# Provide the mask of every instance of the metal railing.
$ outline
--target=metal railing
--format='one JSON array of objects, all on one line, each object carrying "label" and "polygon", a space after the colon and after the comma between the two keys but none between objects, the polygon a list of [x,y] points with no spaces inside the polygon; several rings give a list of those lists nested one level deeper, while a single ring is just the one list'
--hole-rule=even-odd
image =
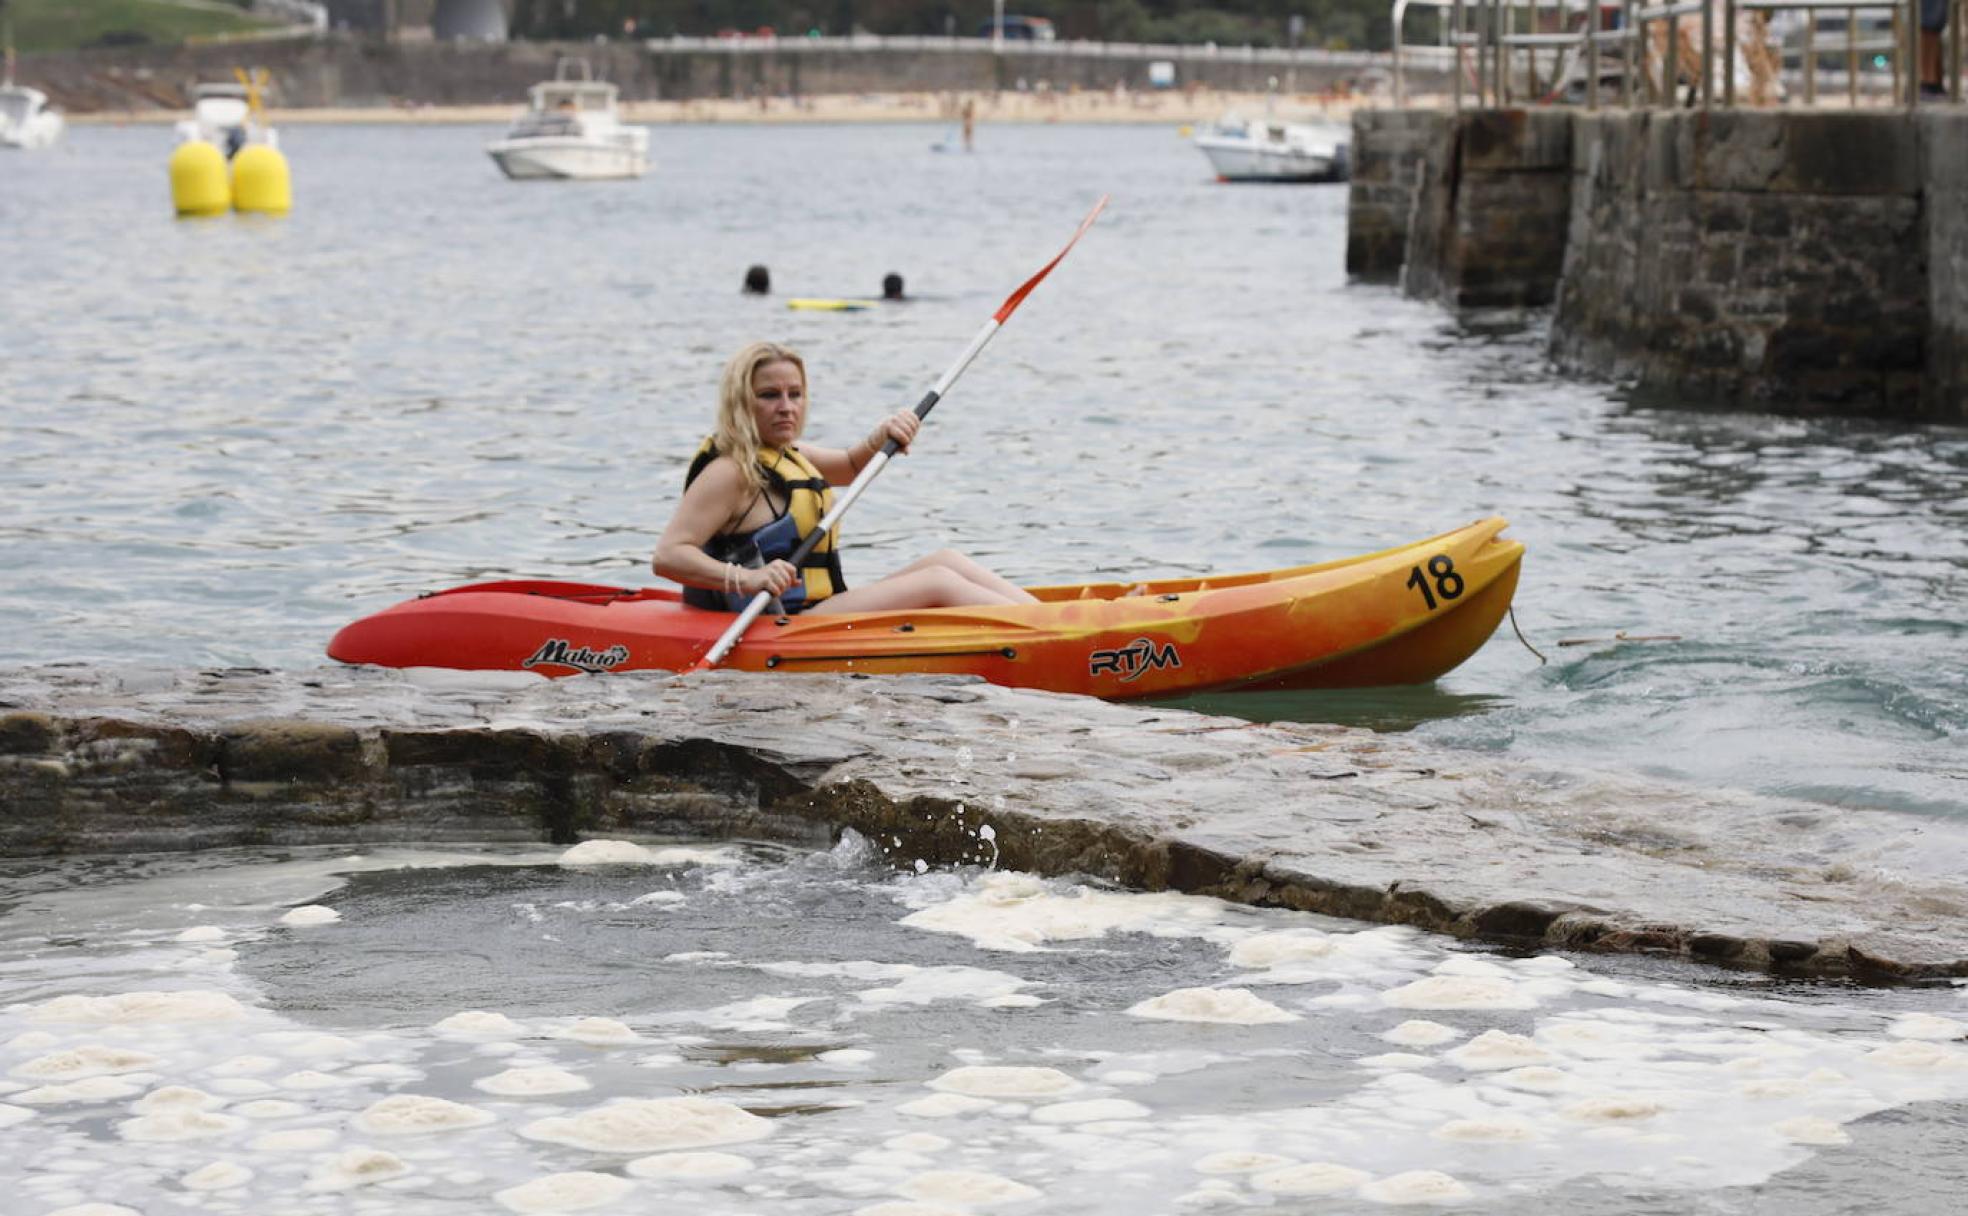
[{"label": "metal railing", "polygon": [[[1643,83],[1646,105],[1716,104],[1720,74],[1720,105],[1736,105],[1740,70],[1739,13],[1801,11],[1806,15],[1797,45],[1777,44],[1773,79],[1798,86],[1804,105],[1820,104],[1820,62],[1826,55],[1843,55],[1846,104],[1858,105],[1862,80],[1890,79],[1886,100],[1911,107],[1923,104],[1919,64],[1919,0],[1667,0],[1651,4],[1624,0],[1395,0],[1392,13],[1394,94],[1396,105],[1408,102],[1406,67],[1417,62],[1450,69],[1453,107],[1461,109],[1467,93],[1476,105],[1509,106],[1521,100],[1562,101],[1575,83],[1586,108],[1599,106],[1610,55],[1615,57],[1620,105],[1633,106]],[[1948,0],[1951,10],[1942,46],[1943,96],[1959,103],[1963,98],[1962,29],[1968,22],[1968,0]],[[1435,8],[1438,26],[1434,43],[1409,43],[1403,22],[1410,8]],[[1699,42],[1691,50],[1694,63],[1683,65],[1680,19],[1699,16]],[[1822,40],[1817,15],[1825,9],[1844,13],[1843,36]],[[1652,26],[1666,22],[1658,80],[1646,59]],[[1890,25],[1884,36],[1869,36],[1860,29],[1860,13],[1886,13]],[[1715,29],[1719,16],[1723,31],[1719,57]],[[1886,59],[1883,71],[1873,66],[1875,56]]]}]

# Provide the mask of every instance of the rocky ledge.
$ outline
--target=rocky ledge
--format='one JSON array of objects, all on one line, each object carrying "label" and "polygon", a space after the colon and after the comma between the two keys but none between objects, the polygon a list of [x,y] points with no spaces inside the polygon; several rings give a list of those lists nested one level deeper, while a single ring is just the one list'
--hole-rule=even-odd
[{"label": "rocky ledge", "polygon": [[0,671],[0,856],[176,850],[248,844],[678,836],[825,842],[844,827],[863,833],[902,865],[994,864],[1044,874],[1083,874],[1143,889],[1172,889],[1530,946],[1654,953],[1779,972],[1889,980],[1968,975],[1968,834],[1948,823],[1705,792],[1602,775],[1546,771],[1352,728],[1243,721],[1004,689],[960,679],[705,675],[612,676],[561,681],[353,670],[99,673],[77,667]]}]

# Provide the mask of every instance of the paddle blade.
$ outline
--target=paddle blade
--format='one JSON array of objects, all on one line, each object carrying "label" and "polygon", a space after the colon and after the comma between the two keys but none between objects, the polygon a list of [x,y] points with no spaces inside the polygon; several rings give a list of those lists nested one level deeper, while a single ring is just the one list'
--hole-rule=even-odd
[{"label": "paddle blade", "polygon": [[1057,255],[1009,296],[994,315],[994,320],[1000,324],[1006,321],[1022,302],[1050,272],[1054,269],[1092,225],[1109,201],[1110,195],[1102,195],[1084,219],[1072,237]]}]

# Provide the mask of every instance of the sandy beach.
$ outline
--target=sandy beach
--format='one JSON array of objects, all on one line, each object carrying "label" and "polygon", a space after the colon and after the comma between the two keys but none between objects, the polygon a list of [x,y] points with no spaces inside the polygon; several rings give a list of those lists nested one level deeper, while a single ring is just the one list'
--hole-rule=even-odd
[{"label": "sandy beach", "polygon": [[[922,92],[667,101],[624,101],[623,120],[644,124],[727,123],[806,123],[955,122],[964,96],[976,99],[978,123],[1070,123],[1197,124],[1233,112],[1255,117],[1270,110],[1282,118],[1348,120],[1354,108],[1370,102],[1358,97],[1305,93],[1276,96],[1201,89],[1185,92],[1039,91],[963,94]],[[510,121],[522,102],[495,105],[268,108],[269,120],[276,125],[329,124],[497,124]],[[160,124],[178,121],[183,112],[167,108],[69,114],[70,122],[95,125]]]}]

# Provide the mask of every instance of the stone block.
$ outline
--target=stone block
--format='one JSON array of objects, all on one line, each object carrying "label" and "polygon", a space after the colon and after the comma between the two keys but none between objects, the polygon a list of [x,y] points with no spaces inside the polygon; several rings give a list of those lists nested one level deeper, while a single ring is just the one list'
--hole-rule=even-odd
[{"label": "stone block", "polygon": [[1572,154],[1572,112],[1562,109],[1494,109],[1465,111],[1458,120],[1462,145],[1462,173],[1546,170],[1570,171]]},{"label": "stone block", "polygon": [[60,730],[56,720],[47,714],[29,711],[17,711],[0,715],[0,755],[37,755],[51,753],[57,749],[60,739]]},{"label": "stone block", "polygon": [[453,767],[485,774],[528,774],[569,770],[575,762],[575,749],[534,731],[463,728],[454,730],[384,731],[381,742],[392,769],[419,766]]},{"label": "stone block", "polygon": [[1693,175],[1674,179],[1675,186],[1701,189],[1829,195],[1915,195],[1920,183],[1920,148],[1918,132],[1901,111],[1854,112],[1850,111],[1719,109],[1673,115],[1676,144],[1688,152],[1684,163]]},{"label": "stone block", "polygon": [[221,766],[227,780],[247,782],[293,781],[339,783],[361,778],[366,772],[361,737],[353,728],[301,721],[271,720],[240,724],[223,732]]}]

